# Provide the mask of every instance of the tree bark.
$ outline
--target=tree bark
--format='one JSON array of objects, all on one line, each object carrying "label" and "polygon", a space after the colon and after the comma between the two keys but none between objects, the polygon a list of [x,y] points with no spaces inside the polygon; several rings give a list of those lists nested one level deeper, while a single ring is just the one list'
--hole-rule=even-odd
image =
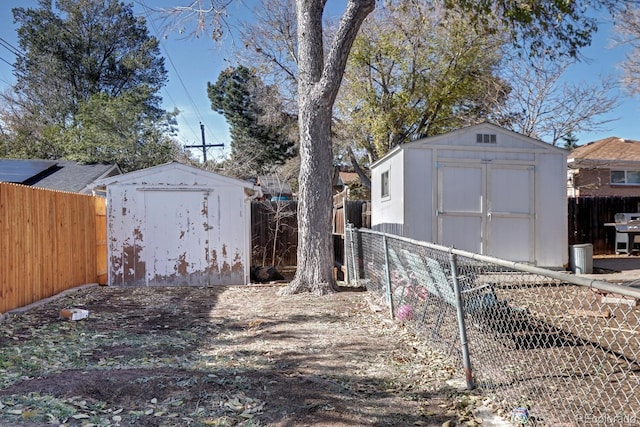
[{"label": "tree bark", "polygon": [[371,190],[371,182],[370,178],[366,174],[361,166],[360,166],[352,149],[350,145],[347,147],[350,160],[353,167],[363,185],[368,189]]},{"label": "tree bark", "polygon": [[334,264],[331,221],[332,209],[332,177],[333,159],[331,133],[331,122],[333,105],[338,91],[352,44],[362,23],[375,6],[375,0],[349,0],[330,49],[325,59],[322,32],[322,16],[326,0],[296,0],[298,30],[298,92],[300,147],[300,165],[298,201],[298,263],[295,277],[282,293],[287,294],[309,291],[319,294],[331,292],[334,287],[333,268]]}]

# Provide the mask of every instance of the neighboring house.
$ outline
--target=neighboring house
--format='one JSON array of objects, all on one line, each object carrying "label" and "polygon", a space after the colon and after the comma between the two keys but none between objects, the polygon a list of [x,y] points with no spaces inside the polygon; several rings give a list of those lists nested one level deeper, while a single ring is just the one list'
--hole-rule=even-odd
[{"label": "neighboring house", "polygon": [[571,151],[568,156],[567,193],[569,197],[595,196],[640,196],[640,141],[611,137],[585,144]]},{"label": "neighboring house", "polygon": [[339,179],[339,183],[343,186],[348,186],[359,182],[359,178],[357,173],[356,172],[346,171],[339,171],[338,173]]},{"label": "neighboring house", "polygon": [[334,166],[332,176],[332,191],[334,195],[340,193],[345,189],[346,185],[342,179],[340,168],[339,166]]},{"label": "neighboring house", "polygon": [[460,129],[443,135],[425,138],[399,146],[372,165],[372,229],[390,232],[414,239],[513,261],[524,262],[547,267],[563,267],[568,262],[567,199],[565,188],[567,151],[488,123],[484,123]]},{"label": "neighboring house", "polygon": [[357,173],[344,166],[337,166],[334,168],[333,179],[333,190],[334,194],[340,193],[349,187],[350,193],[349,198],[352,200],[370,200],[370,191],[362,183],[360,178]]},{"label": "neighboring house", "polygon": [[251,182],[238,180],[194,167],[173,162],[101,180],[93,184],[98,187],[106,186],[107,202],[108,285],[128,286],[175,285],[193,285],[198,286],[248,284],[250,279],[251,243],[251,200],[258,191]]},{"label": "neighboring house", "polygon": [[118,175],[122,173],[118,166],[114,164],[81,164],[76,162],[63,160],[15,159],[0,159],[0,181],[20,184],[42,188],[86,194],[92,194],[91,185],[94,181],[112,176]]},{"label": "neighboring house", "polygon": [[291,187],[289,183],[280,179],[280,177],[273,175],[269,175],[267,176],[259,176],[256,181],[256,185],[259,186],[262,193],[262,198],[265,200],[277,201],[282,200],[293,200],[293,195]]}]

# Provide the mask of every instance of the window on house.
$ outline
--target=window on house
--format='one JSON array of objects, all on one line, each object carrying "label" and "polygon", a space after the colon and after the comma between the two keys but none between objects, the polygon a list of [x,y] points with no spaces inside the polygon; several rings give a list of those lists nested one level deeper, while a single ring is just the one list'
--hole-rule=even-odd
[{"label": "window on house", "polygon": [[388,197],[390,196],[389,191],[389,172],[387,169],[387,171],[381,173],[381,197],[383,198]]},{"label": "window on house", "polygon": [[640,171],[624,170],[611,170],[610,175],[610,183],[616,185],[640,185]]},{"label": "window on house", "polygon": [[497,135],[495,134],[477,134],[476,137],[476,143],[492,144],[496,144],[497,142]]}]

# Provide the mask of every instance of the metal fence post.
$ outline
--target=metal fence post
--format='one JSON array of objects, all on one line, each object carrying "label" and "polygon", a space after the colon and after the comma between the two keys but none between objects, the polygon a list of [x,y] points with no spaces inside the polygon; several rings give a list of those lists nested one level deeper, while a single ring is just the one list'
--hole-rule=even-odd
[{"label": "metal fence post", "polygon": [[393,320],[394,317],[394,312],[391,288],[390,272],[388,254],[388,249],[386,236],[383,235],[384,260],[385,274],[385,280],[386,298],[389,304],[390,315]]},{"label": "metal fence post", "polygon": [[358,286],[360,285],[359,280],[360,282],[359,273],[359,268],[356,262],[353,232],[354,227],[351,223],[349,227],[350,247],[351,256],[353,272],[353,277],[355,281]]},{"label": "metal fence post", "polygon": [[349,284],[351,275],[349,269],[349,258],[348,260],[349,254],[347,236],[347,231],[353,226],[351,223],[347,223],[343,232],[343,260],[345,269],[344,274],[344,279],[345,283]]},{"label": "metal fence post", "polygon": [[465,377],[468,389],[472,389],[475,387],[473,379],[472,371],[469,353],[463,303],[458,280],[457,263],[457,257],[454,253],[450,252],[449,256],[451,269],[451,276],[455,295],[457,316],[461,346],[463,367],[465,372]]}]

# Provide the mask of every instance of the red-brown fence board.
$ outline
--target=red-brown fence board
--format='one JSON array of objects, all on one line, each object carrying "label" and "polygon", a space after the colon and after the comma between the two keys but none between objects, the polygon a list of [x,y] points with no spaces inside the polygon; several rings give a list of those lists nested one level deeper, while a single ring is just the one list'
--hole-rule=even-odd
[{"label": "red-brown fence board", "polygon": [[640,197],[614,197],[591,197],[569,198],[568,205],[569,245],[587,243],[593,244],[593,254],[615,254],[615,228],[604,224],[614,222],[614,214],[619,213],[633,213],[640,212]]}]

